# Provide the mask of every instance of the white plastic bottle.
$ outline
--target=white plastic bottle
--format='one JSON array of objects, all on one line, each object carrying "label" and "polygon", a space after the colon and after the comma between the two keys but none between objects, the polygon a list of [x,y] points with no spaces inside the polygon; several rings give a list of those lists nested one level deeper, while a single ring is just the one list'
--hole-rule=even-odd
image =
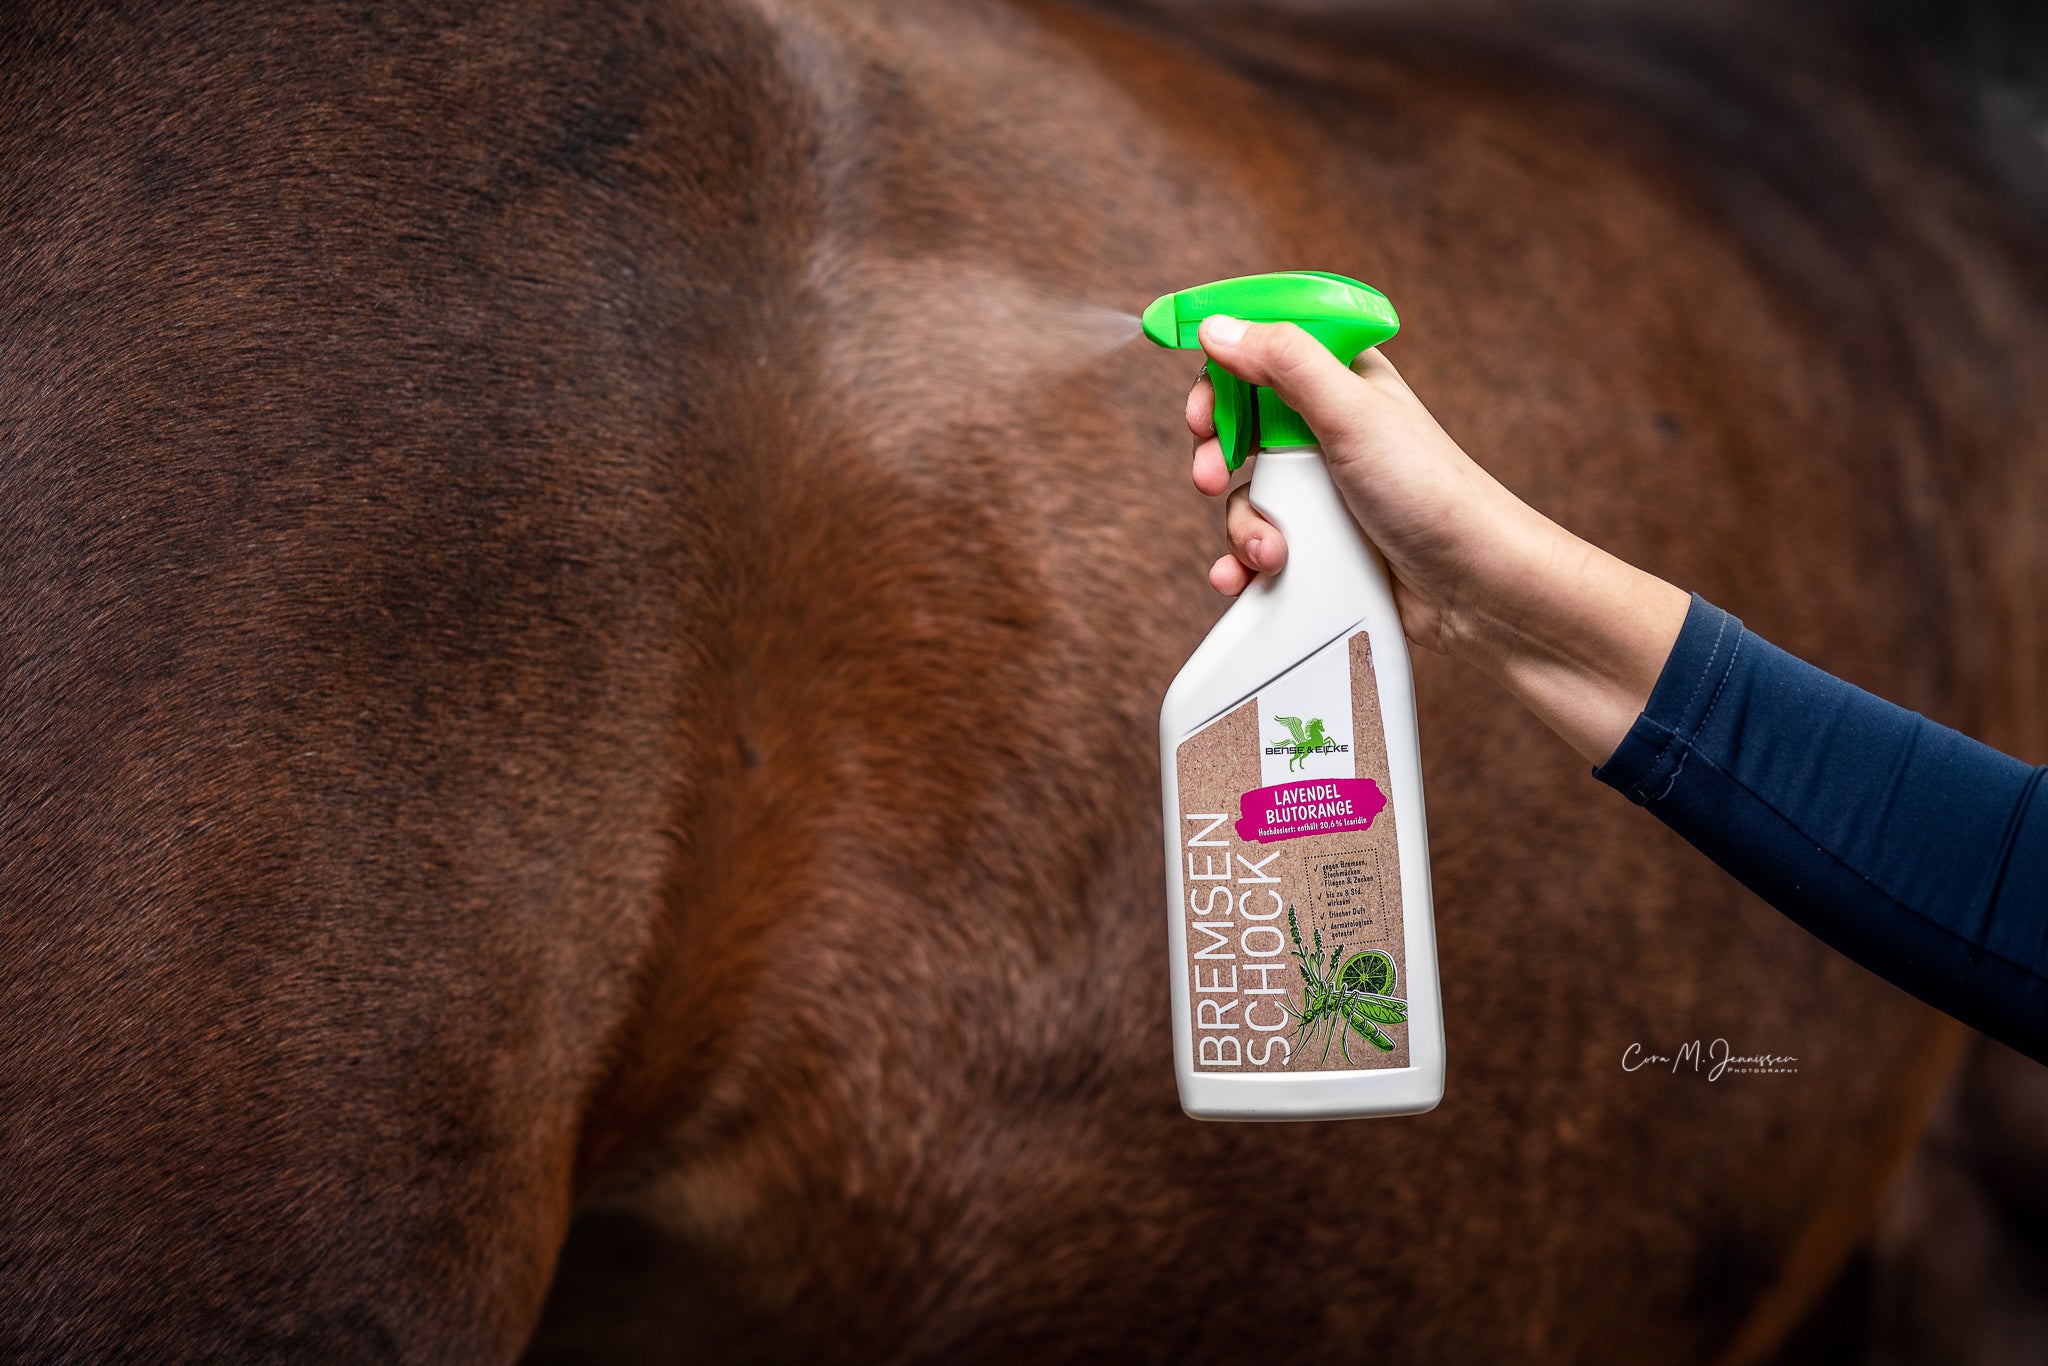
[{"label": "white plastic bottle", "polygon": [[1249,492],[1254,505],[1285,536],[1287,566],[1254,580],[1183,667],[1162,703],[1161,733],[1175,1064],[1182,1106],[1199,1119],[1276,1120],[1415,1114],[1435,1107],[1444,1093],[1445,1054],[1416,715],[1409,657],[1383,561],[1351,517],[1317,447],[1305,445],[1259,451]]}]

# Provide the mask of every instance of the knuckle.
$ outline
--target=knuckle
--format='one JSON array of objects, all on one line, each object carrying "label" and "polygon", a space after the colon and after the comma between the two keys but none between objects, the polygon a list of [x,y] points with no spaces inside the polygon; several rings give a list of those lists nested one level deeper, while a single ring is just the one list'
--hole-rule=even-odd
[{"label": "knuckle", "polygon": [[1277,325],[1273,339],[1275,358],[1291,366],[1298,366],[1311,358],[1309,348],[1317,345],[1300,326],[1290,321]]},{"label": "knuckle", "polygon": [[1269,351],[1269,364],[1274,375],[1283,383],[1304,378],[1315,368],[1322,352],[1322,346],[1296,325],[1289,323],[1282,326]]}]

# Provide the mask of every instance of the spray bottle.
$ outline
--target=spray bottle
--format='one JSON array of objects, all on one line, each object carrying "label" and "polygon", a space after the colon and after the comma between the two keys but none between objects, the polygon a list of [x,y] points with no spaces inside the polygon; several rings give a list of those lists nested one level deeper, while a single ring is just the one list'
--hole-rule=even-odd
[{"label": "spray bottle", "polygon": [[[1443,1096],[1445,1056],[1411,664],[1384,562],[1349,513],[1307,424],[1270,390],[1250,385],[1210,361],[1218,438],[1232,471],[1256,453],[1250,501],[1287,539],[1287,566],[1254,579],[1177,675],[1162,704],[1161,736],[1176,1075],[1183,1109],[1199,1119],[1280,1120],[1407,1114],[1431,1110]],[[1351,278],[1315,272],[1286,272],[1226,280],[1160,297],[1142,315],[1144,335],[1163,347],[1198,349],[1197,325],[1210,314],[1297,324],[1344,362],[1395,334],[1399,319],[1382,293]]]}]

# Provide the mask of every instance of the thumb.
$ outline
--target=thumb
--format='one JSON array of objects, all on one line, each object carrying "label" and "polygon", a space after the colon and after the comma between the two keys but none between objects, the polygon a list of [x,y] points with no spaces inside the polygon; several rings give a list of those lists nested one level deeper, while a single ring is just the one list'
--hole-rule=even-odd
[{"label": "thumb", "polygon": [[1293,322],[1255,324],[1223,315],[1212,315],[1201,322],[1198,336],[1206,353],[1230,372],[1255,385],[1271,388],[1286,405],[1298,412],[1318,435],[1334,439],[1350,425],[1359,399],[1357,377],[1329,351]]}]

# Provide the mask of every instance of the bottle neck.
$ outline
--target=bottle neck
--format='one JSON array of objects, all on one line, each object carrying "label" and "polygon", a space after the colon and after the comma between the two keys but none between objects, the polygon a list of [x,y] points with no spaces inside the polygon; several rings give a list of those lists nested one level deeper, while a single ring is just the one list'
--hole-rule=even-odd
[{"label": "bottle neck", "polygon": [[1254,391],[1258,418],[1257,437],[1262,448],[1298,449],[1317,447],[1317,439],[1300,414],[1283,403],[1271,389],[1257,386]]},{"label": "bottle neck", "polygon": [[1335,485],[1320,448],[1312,445],[1259,451],[1249,491],[1252,504],[1281,531],[1288,544],[1290,569],[1300,551],[1315,561],[1323,550],[1340,551],[1363,537]]}]

